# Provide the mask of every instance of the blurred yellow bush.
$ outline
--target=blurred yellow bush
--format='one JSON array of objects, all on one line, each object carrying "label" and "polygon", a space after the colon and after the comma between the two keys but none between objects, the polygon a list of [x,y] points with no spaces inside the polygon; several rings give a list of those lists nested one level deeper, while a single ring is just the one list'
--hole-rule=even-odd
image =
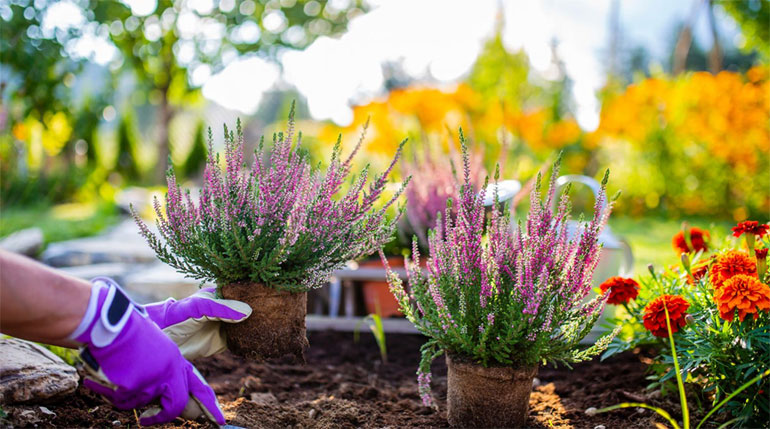
[{"label": "blurred yellow bush", "polygon": [[370,124],[364,148],[370,155],[363,159],[374,164],[385,162],[403,138],[407,137],[439,150],[449,151],[449,142],[460,126],[483,151],[487,169],[505,157],[509,159],[507,176],[524,179],[536,169],[537,165],[557,150],[566,150],[565,165],[567,172],[591,174],[600,166],[612,168],[614,186],[624,192],[617,210],[639,215],[651,211],[660,211],[672,216],[691,215],[730,217],[736,220],[770,211],[770,68],[758,65],[744,74],[726,71],[716,74],[697,72],[674,78],[663,76],[649,78],[628,86],[623,92],[607,95],[603,102],[598,130],[586,133],[569,114],[559,114],[553,105],[523,106],[519,100],[491,100],[464,83],[444,88],[416,86],[393,90],[385,97],[353,107],[353,123],[344,127],[329,124],[321,128],[319,141],[333,142],[341,132],[348,148],[353,145],[367,119]]},{"label": "blurred yellow bush", "polygon": [[531,158],[543,159],[554,150],[579,141],[584,133],[573,118],[555,119],[550,108],[534,108],[523,111],[514,103],[507,101],[484,103],[482,97],[467,84],[462,83],[455,86],[444,88],[417,86],[393,90],[387,96],[353,108],[353,122],[343,128],[330,123],[322,129],[318,139],[325,142],[334,142],[341,132],[346,147],[351,147],[355,143],[364,124],[369,120],[369,126],[363,148],[372,156],[366,157],[367,162],[375,162],[372,157],[382,158],[382,162],[395,151],[400,141],[407,136],[422,143],[448,151],[450,139],[454,139],[460,126],[475,144],[484,146],[486,163],[489,168],[501,158],[501,147],[505,141],[521,145]]},{"label": "blurred yellow bush", "polygon": [[676,78],[656,77],[628,86],[624,92],[609,96],[602,106],[599,128],[586,139],[598,143],[607,163],[620,167],[620,180],[613,183],[622,188],[626,197],[620,207],[636,213],[661,207],[673,213],[729,216],[741,221],[751,213],[766,215],[770,209],[770,91],[769,68],[757,65],[745,74],[724,71],[717,74],[698,72]]}]

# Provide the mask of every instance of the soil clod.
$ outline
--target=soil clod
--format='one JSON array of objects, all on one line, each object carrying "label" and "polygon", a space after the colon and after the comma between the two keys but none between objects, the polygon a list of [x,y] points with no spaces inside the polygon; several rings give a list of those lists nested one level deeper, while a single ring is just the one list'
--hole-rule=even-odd
[{"label": "soil clod", "polygon": [[305,351],[308,346],[305,321],[307,301],[307,294],[281,291],[255,283],[225,285],[222,289],[222,296],[227,299],[235,299],[249,304],[253,312],[245,321],[235,324],[222,324],[227,338],[228,348],[235,354],[259,362],[272,358],[289,358],[296,363],[305,363]]}]

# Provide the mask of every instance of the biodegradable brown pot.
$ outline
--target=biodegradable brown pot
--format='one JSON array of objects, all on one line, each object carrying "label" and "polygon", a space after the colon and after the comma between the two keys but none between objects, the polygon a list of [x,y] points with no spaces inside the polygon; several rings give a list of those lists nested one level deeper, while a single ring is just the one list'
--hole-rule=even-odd
[{"label": "biodegradable brown pot", "polygon": [[237,300],[247,303],[252,309],[252,314],[242,322],[234,324],[222,324],[227,340],[228,349],[240,356],[259,361],[269,358],[279,358],[290,354],[297,362],[305,363],[304,353],[309,344],[306,335],[305,321],[307,302],[307,292],[295,293],[278,290],[254,283],[224,285],[221,290],[223,298]]},{"label": "biodegradable brown pot", "polygon": [[496,427],[516,428],[525,426],[528,413],[528,405],[534,377],[538,370],[537,366],[524,368],[498,367],[483,367],[457,356],[451,356],[447,352],[448,382],[447,400],[448,404],[448,421],[451,426],[462,427]]}]

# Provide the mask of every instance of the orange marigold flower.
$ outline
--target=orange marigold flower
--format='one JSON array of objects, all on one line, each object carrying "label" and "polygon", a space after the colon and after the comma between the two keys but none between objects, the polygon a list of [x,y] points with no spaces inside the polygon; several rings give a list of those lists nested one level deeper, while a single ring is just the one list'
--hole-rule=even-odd
[{"label": "orange marigold flower", "polygon": [[759,237],[762,237],[767,234],[770,229],[770,224],[760,224],[756,221],[746,221],[738,223],[738,225],[732,228],[733,234],[736,237],[740,237],[743,233],[749,234],[753,234]]},{"label": "orange marigold flower", "polygon": [[624,304],[637,297],[639,292],[639,284],[634,279],[615,276],[606,280],[600,285],[600,289],[604,292],[610,291],[607,303],[617,305]]},{"label": "orange marigold flower", "polygon": [[643,318],[643,324],[654,336],[661,337],[667,337],[668,333],[665,310],[668,310],[672,333],[675,333],[686,324],[685,316],[687,315],[686,311],[690,305],[681,295],[663,295],[650,302],[645,308]]},{"label": "orange marigold flower", "polygon": [[691,270],[691,274],[687,280],[689,284],[693,284],[697,281],[704,277],[708,272],[709,266],[711,259],[699,263],[693,266]]},{"label": "orange marigold flower", "polygon": [[[695,252],[701,251],[708,251],[708,247],[706,242],[711,235],[706,231],[696,227],[692,227],[690,230],[690,240]],[[689,253],[693,251],[687,244],[683,231],[679,231],[672,239],[672,244],[675,250],[678,254]]]},{"label": "orange marigold flower", "polygon": [[753,318],[757,319],[761,310],[765,311],[770,310],[770,287],[759,281],[756,277],[740,274],[732,277],[724,282],[723,286],[716,291],[714,299],[719,309],[721,318],[729,321],[733,320],[736,308],[738,311],[739,318],[742,322],[747,314],[753,314]]},{"label": "orange marigold flower", "polygon": [[714,288],[719,289],[726,280],[736,275],[743,274],[753,276],[757,276],[756,265],[756,261],[746,253],[738,250],[730,250],[717,256],[716,260],[710,270],[709,278]]}]

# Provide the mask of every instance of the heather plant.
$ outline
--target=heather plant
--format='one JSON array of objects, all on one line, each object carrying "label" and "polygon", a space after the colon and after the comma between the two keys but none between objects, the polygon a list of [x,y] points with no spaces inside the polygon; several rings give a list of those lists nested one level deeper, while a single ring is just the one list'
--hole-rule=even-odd
[{"label": "heather plant", "polygon": [[[459,200],[459,181],[456,166],[463,164],[455,149],[448,154],[437,159],[427,146],[420,154],[414,154],[413,160],[402,160],[402,169],[405,175],[413,178],[412,184],[406,191],[406,216],[402,220],[404,232],[409,235],[416,235],[421,249],[427,249],[428,237],[428,231],[436,226],[437,218],[446,206],[448,199]],[[470,170],[471,184],[475,190],[479,189],[483,183],[485,173],[483,165],[483,156],[479,150],[470,155]],[[452,213],[453,219],[456,214],[456,210]]]},{"label": "heather plant", "polygon": [[398,149],[387,170],[369,180],[369,168],[365,167],[357,176],[351,178],[351,162],[361,146],[364,134],[347,158],[342,158],[340,138],[335,146],[327,169],[322,173],[320,166],[312,167],[302,148],[301,133],[295,136],[292,108],[286,133],[274,134],[271,154],[265,154],[263,140],[259,142],[251,169],[245,168],[243,152],[243,134],[239,120],[235,133],[225,127],[224,171],[220,168],[219,155],[213,155],[211,130],[209,130],[209,151],[204,172],[204,180],[198,201],[194,201],[189,190],[182,192],[172,169],[168,171],[165,215],[157,198],[154,202],[159,236],[153,234],[134,211],[134,217],[144,237],[161,260],[191,278],[216,282],[218,286],[234,283],[256,282],[280,290],[300,292],[323,285],[334,270],[343,266],[345,262],[376,251],[392,237],[402,210],[396,216],[388,218],[385,213],[403,192],[409,179],[383,204],[374,205],[382,198],[389,175],[399,158],[405,140]]},{"label": "heather plant", "polygon": [[429,257],[425,271],[420,268],[420,252],[414,239],[412,255],[406,262],[410,292],[406,292],[399,277],[388,269],[391,290],[398,300],[402,311],[421,333],[430,338],[423,347],[418,373],[420,393],[425,404],[430,405],[430,362],[444,351],[484,366],[532,367],[542,362],[571,363],[586,360],[599,353],[611,341],[612,335],[605,336],[589,348],[581,350],[578,344],[589,332],[603,310],[606,295],[588,299],[593,272],[597,264],[601,247],[597,239],[610,214],[612,201],[607,201],[605,187],[608,179],[605,175],[592,219],[582,224],[575,236],[568,235],[567,225],[570,211],[568,189],[560,196],[558,208],[554,213],[555,181],[559,173],[560,160],[554,164],[545,201],[541,196],[541,177],[531,191],[531,208],[526,221],[511,232],[510,210],[499,212],[496,203],[488,217],[483,204],[485,187],[478,193],[473,190],[466,144],[461,131],[460,140],[463,152],[463,180],[455,219],[450,214],[454,208],[451,200],[429,236]]}]

